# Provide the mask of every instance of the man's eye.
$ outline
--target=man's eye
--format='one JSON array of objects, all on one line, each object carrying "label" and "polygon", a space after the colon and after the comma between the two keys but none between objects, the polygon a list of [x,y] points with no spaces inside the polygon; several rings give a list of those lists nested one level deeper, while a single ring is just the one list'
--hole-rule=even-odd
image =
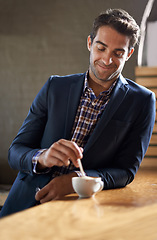
[{"label": "man's eye", "polygon": [[123,52],[115,52],[115,56],[120,58],[121,57],[123,56]]},{"label": "man's eye", "polygon": [[99,47],[98,46],[98,50],[101,51],[105,51],[105,48]]}]

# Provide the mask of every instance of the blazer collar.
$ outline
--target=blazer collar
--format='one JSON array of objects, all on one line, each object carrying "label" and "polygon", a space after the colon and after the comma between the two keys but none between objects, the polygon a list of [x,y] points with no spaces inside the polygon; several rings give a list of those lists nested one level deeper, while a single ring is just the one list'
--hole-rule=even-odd
[{"label": "blazer collar", "polygon": [[85,147],[84,152],[87,152],[94,143],[99,137],[102,131],[107,125],[118,108],[123,101],[129,89],[128,87],[128,83],[125,78],[121,75],[120,76],[115,87],[112,92],[110,99],[97,125],[94,130]]},{"label": "blazer collar", "polygon": [[78,75],[74,75],[74,79],[69,88],[69,96],[67,104],[67,111],[65,127],[65,131],[64,135],[66,139],[70,139],[71,135],[71,133],[74,122],[78,107],[80,100],[80,99],[83,89],[84,84],[85,76],[86,73]]}]

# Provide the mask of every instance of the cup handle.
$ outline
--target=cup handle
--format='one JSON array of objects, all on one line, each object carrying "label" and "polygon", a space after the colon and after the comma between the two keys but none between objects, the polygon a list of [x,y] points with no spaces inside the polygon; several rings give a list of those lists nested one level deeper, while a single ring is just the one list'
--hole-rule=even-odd
[{"label": "cup handle", "polygon": [[94,193],[99,192],[103,189],[104,185],[104,182],[102,181],[100,181],[96,183],[99,183],[99,189],[95,191],[96,192]]}]

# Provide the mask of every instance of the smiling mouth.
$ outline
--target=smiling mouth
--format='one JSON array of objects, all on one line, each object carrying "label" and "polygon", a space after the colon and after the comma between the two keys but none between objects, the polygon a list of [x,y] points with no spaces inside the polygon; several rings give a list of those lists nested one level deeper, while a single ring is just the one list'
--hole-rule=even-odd
[{"label": "smiling mouth", "polygon": [[109,70],[112,69],[112,66],[109,66],[103,65],[99,63],[97,63],[97,65],[105,70]]}]

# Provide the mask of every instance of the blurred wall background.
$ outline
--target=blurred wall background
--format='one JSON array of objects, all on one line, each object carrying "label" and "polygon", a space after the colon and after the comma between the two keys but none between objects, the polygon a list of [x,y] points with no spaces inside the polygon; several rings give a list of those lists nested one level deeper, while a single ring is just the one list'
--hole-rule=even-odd
[{"label": "blurred wall background", "polygon": [[[0,0],[0,184],[12,184],[16,176],[17,172],[9,168],[7,157],[9,147],[13,139],[16,135],[20,127],[28,112],[30,106],[34,98],[40,89],[47,80],[50,75],[55,74],[63,75],[73,73],[84,72],[88,69],[89,55],[86,45],[86,39],[91,30],[93,20],[99,13],[108,8],[122,8],[129,12],[136,20],[138,24],[140,24],[147,0],[84,0],[5,0]],[[136,65],[137,48],[134,55],[127,63],[123,72],[123,75],[134,80],[134,69]]]}]

